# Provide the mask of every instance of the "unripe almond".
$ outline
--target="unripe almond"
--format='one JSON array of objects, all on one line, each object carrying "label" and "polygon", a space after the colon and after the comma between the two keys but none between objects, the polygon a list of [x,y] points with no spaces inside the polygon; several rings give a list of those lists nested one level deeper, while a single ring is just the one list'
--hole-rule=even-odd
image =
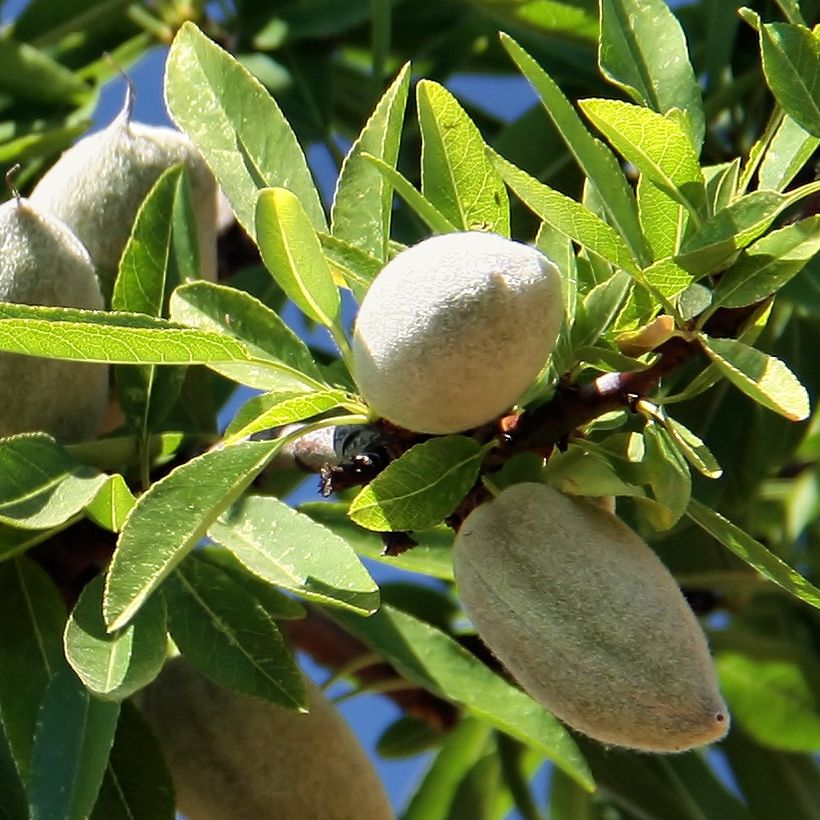
[{"label": "unripe almond", "polygon": [[376,277],[362,302],[356,322],[353,343],[353,373],[362,395],[379,415],[403,427],[423,433],[456,433],[490,421],[511,407],[536,377],[553,349],[563,313],[559,272],[553,264],[535,248],[489,233],[475,231],[434,236],[398,254]]},{"label": "unripe almond", "polygon": [[574,728],[604,743],[657,752],[678,752],[719,740],[728,731],[729,717],[718,689],[714,666],[702,630],[671,575],[649,546],[617,517],[581,499],[566,496],[542,484],[524,483],[511,486],[469,514],[456,538],[454,548],[455,578],[466,610],[483,640],[533,698]]},{"label": "unripe almond", "polygon": [[177,163],[184,162],[190,172],[197,223],[202,278],[213,280],[216,275],[216,183],[200,154],[186,136],[177,130],[130,121],[130,95],[121,113],[103,130],[85,137],[68,149],[40,180],[31,194],[32,202],[61,218],[86,246],[96,267],[104,293],[110,294],[123,250],[128,239],[141,203],[162,172]]},{"label": "unripe almond", "polygon": [[175,784],[178,808],[191,820],[365,820],[388,820],[394,816],[377,774],[347,723],[313,683],[307,681],[310,712],[303,714],[225,689],[202,675],[180,657],[169,663],[155,682],[143,692],[141,704],[163,746]]},{"label": "unripe almond", "polygon": [[[65,224],[36,207],[28,200],[16,197],[0,205],[0,301],[23,304],[92,309],[102,309],[103,302],[93,265],[86,249]],[[96,437],[103,423],[108,402],[108,366],[43,358],[0,352],[0,437],[31,431],[44,431],[63,441],[77,441]]]}]

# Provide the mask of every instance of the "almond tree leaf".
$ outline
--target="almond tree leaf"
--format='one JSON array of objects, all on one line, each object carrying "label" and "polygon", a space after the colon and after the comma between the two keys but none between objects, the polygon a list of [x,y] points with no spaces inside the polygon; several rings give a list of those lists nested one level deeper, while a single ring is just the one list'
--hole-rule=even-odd
[{"label": "almond tree leaf", "polygon": [[102,614],[103,576],[97,576],[85,587],[66,624],[64,635],[64,646],[66,659],[88,690],[104,700],[120,701],[147,685],[158,675],[165,661],[166,645],[166,615],[164,601],[157,595],[146,603],[128,626],[114,633],[107,632]]},{"label": "almond tree leaf", "polygon": [[820,37],[804,26],[787,23],[768,23],[759,27],[759,33],[763,67],[766,80],[777,101],[794,120],[814,137],[820,137]]},{"label": "almond tree leaf", "polygon": [[224,546],[254,574],[279,587],[290,590],[307,599],[327,605],[346,607],[361,614],[374,612],[380,602],[378,588],[349,545],[332,531],[273,497],[251,496],[245,498],[227,511],[211,526],[208,536]]},{"label": "almond tree leaf", "polygon": [[173,782],[163,758],[162,748],[138,710],[129,701],[122,704],[112,749],[102,783],[90,820],[174,820],[176,803]]},{"label": "almond tree leaf", "polygon": [[0,43],[0,90],[23,100],[61,106],[68,104],[78,105],[90,99],[92,89],[80,76],[52,58],[45,52],[25,42],[18,42],[8,36],[4,36]]},{"label": "almond tree leaf", "polygon": [[810,415],[810,403],[807,391],[792,372],[781,360],[734,339],[719,339],[700,334],[700,339],[707,354],[725,377],[757,402],[792,421],[802,421]]},{"label": "almond tree leaf", "polygon": [[550,117],[587,178],[599,191],[605,193],[603,200],[610,220],[626,243],[634,259],[642,266],[650,261],[650,255],[639,224],[635,199],[616,158],[603,143],[591,135],[570,103],[550,76],[510,36],[501,33],[502,44],[529,82],[533,85]]},{"label": "almond tree leaf", "polygon": [[233,57],[210,40],[192,23],[186,22],[180,28],[169,50],[165,78],[165,98],[171,116],[178,126],[190,136],[202,154],[229,200],[240,223],[251,236],[255,236],[255,213],[257,190],[267,187],[287,186],[300,200],[313,226],[318,230],[326,230],[327,226],[321,201],[303,153],[289,124],[276,103],[260,83]]},{"label": "almond tree leaf", "polygon": [[[349,288],[359,303],[363,297],[372,281],[379,272],[383,266],[382,261],[353,245],[342,240],[337,236],[320,233],[319,237],[325,256],[337,283],[342,284]],[[362,155],[362,161],[374,165],[367,159],[368,155]],[[392,187],[391,189],[391,208],[392,206]]]},{"label": "almond tree leaf", "polygon": [[623,157],[633,164],[665,193],[688,209],[691,214],[696,215],[705,211],[705,189],[699,161],[689,136],[673,117],[661,114],[644,107],[617,100],[603,99],[585,99],[578,102],[582,111]]},{"label": "almond tree leaf", "polygon": [[36,530],[53,528],[68,521],[92,501],[108,478],[92,468],[79,464],[53,439],[44,433],[28,433],[0,439],[0,522],[19,528]]},{"label": "almond tree leaf", "polygon": [[718,651],[715,659],[722,691],[727,700],[733,717],[747,733],[761,744],[785,751],[811,753],[820,748],[820,702],[817,698],[816,682],[820,677],[820,665],[811,657],[804,659],[802,664],[795,658],[784,657],[782,650],[772,655],[729,649]]},{"label": "almond tree leaf", "polygon": [[225,337],[233,337],[255,358],[256,363],[228,363],[216,365],[213,369],[228,377],[259,389],[299,390],[324,388],[324,380],[306,345],[281,319],[275,312],[250,295],[234,288],[206,282],[196,282],[179,287],[173,294],[170,304],[171,317],[177,322],[206,331],[214,331]]},{"label": "almond tree leaf", "polygon": [[110,631],[120,629],[129,622],[150,595],[204,536],[213,521],[241,495],[282,445],[279,441],[244,442],[235,446],[210,451],[183,464],[155,483],[139,499],[126,520],[108,570],[103,605],[104,618]]},{"label": "almond tree leaf", "polygon": [[392,167],[396,166],[410,79],[410,66],[408,62],[400,71],[396,78],[384,94],[345,158],[337,182],[331,214],[332,232],[333,236],[363,251],[383,264],[388,258],[392,204],[392,187],[373,165],[362,158],[364,153],[377,157]]},{"label": "almond tree leaf", "polygon": [[806,164],[820,144],[820,136],[815,136],[809,133],[790,116],[785,115],[767,148],[758,170],[759,188],[782,191]]},{"label": "almond tree leaf", "polygon": [[416,445],[394,461],[352,500],[348,513],[351,519],[365,528],[378,531],[398,531],[432,528],[451,513],[473,485],[477,477],[481,462],[487,450],[471,437],[451,435],[434,438]]},{"label": "almond tree leaf", "polygon": [[68,308],[33,306],[0,302],[0,350],[49,358],[118,364],[205,364],[239,362],[254,363],[256,358],[241,343],[223,335],[187,328],[176,323],[139,314],[94,311]]},{"label": "almond tree leaf", "polygon": [[820,216],[815,215],[766,234],[745,250],[734,264],[721,278],[714,292],[713,304],[728,307],[739,307],[756,303],[776,292],[803,268],[820,249]]},{"label": "almond tree leaf", "polygon": [[285,293],[307,317],[327,327],[331,327],[336,323],[340,308],[340,297],[321,247],[317,233],[298,198],[286,188],[265,188],[259,192],[255,214],[256,239],[266,266]]},{"label": "almond tree leaf", "polygon": [[599,65],[605,77],[625,90],[636,101],[663,115],[675,107],[686,112],[690,120],[692,142],[697,149],[702,143],[705,129],[701,92],[689,59],[685,37],[679,22],[664,0],[601,0],[599,55]]},{"label": "almond tree leaf", "polygon": [[372,164],[392,186],[396,193],[400,195],[423,222],[435,233],[443,234],[457,231],[458,229],[444,214],[409,182],[399,171],[382,160],[369,154],[362,154],[363,158]]},{"label": "almond tree leaf", "polygon": [[698,436],[679,422],[667,416],[662,422],[667,432],[692,466],[707,478],[718,479],[723,473],[722,469],[709,449]]},{"label": "almond tree leaf", "polygon": [[99,526],[112,532],[120,532],[126,517],[136,502],[135,497],[126,483],[122,475],[114,474],[107,477],[105,482],[90,503],[86,505],[86,515]]},{"label": "almond tree leaf", "polygon": [[51,579],[40,566],[26,558],[18,558],[0,563],[0,667],[8,672],[0,677],[0,716],[11,755],[22,780],[28,781],[38,710],[49,681],[63,662],[61,639],[66,613],[59,592]]},{"label": "almond tree leaf", "polygon": [[713,214],[729,206],[737,195],[740,172],[741,158],[737,156],[733,161],[704,166],[702,170],[706,186],[707,205]]},{"label": "almond tree leaf", "polygon": [[768,579],[796,597],[814,607],[820,609],[820,590],[799,573],[771,552],[766,547],[721,515],[695,499],[691,499],[686,514],[708,533]]},{"label": "almond tree leaf", "polygon": [[50,681],[38,714],[28,792],[31,816],[51,820],[85,820],[92,810],[103,779],[116,728],[120,707],[118,703],[106,702],[92,697],[69,667],[63,666]]},{"label": "almond tree leaf", "polygon": [[195,554],[177,568],[164,589],[169,605],[171,635],[185,657],[212,680],[244,694],[265,699],[287,708],[306,711],[307,697],[301,673],[276,624],[249,592],[215,564],[200,560]]},{"label": "almond tree leaf", "polygon": [[416,87],[418,116],[422,139],[421,173],[423,194],[452,222],[462,230],[487,230],[509,237],[509,204],[504,184],[486,152],[486,144],[478,129],[450,92],[439,84],[429,80],[421,80]]},{"label": "almond tree leaf", "polygon": [[683,240],[688,222],[688,214],[683,207],[654,183],[645,175],[641,173],[637,187],[637,197],[640,222],[655,260],[659,260],[677,253]]},{"label": "almond tree leaf", "polygon": [[492,152],[491,156],[503,179],[520,200],[546,223],[560,233],[600,256],[612,264],[634,274],[638,274],[638,267],[629,249],[619,234],[598,216],[580,203],[540,182],[499,155]]},{"label": "almond tree leaf", "polygon": [[337,610],[332,613],[334,619],[340,621],[350,632],[375,650],[383,654],[404,678],[440,696],[464,706],[468,712],[526,744],[551,760],[584,788],[591,791],[594,787],[589,770],[572,737],[555,718],[532,700],[522,691],[494,673],[444,632],[388,605],[383,605],[377,613],[367,618]]}]

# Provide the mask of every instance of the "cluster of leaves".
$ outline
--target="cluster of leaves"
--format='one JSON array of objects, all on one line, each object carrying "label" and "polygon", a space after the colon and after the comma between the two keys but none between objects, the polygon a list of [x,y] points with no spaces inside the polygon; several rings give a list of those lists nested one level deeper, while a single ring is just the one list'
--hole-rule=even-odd
[{"label": "cluster of leaves", "polygon": [[[0,351],[114,364],[124,425],[98,441],[63,447],[41,433],[0,439],[0,658],[0,741],[0,809],[7,817],[172,817],[174,797],[155,742],[129,699],[156,677],[165,661],[168,637],[194,665],[223,685],[295,709],[305,704],[304,686],[287,639],[288,623],[317,608],[410,683],[460,707],[462,719],[446,737],[402,718],[382,738],[386,755],[440,748],[405,817],[449,817],[455,804],[473,817],[500,817],[514,804],[527,818],[539,815],[527,782],[545,757],[556,765],[550,816],[689,817],[816,817],[820,776],[809,753],[820,750],[817,557],[818,435],[808,396],[820,388],[820,370],[810,354],[820,305],[813,282],[820,232],[810,161],[820,144],[820,38],[806,25],[812,3],[777,2],[786,23],[715,0],[674,16],[662,0],[540,4],[479,3],[481,15],[457,2],[423,14],[412,38],[399,20],[419,4],[397,3],[391,44],[388,5],[346,1],[311,17],[297,1],[264,13],[237,1],[234,17],[208,26],[239,55],[234,57],[190,23],[181,26],[170,48],[164,92],[171,116],[199,147],[264,262],[219,285],[196,280],[191,192],[179,167],[164,174],[144,201],[122,260],[109,312],[0,304]],[[452,533],[443,523],[481,478],[496,488],[521,480],[542,480],[570,493],[619,496],[619,511],[651,539],[685,588],[718,606],[711,638],[736,727],[723,746],[744,801],[732,795],[697,753],[662,760],[603,749],[571,734],[520,690],[466,649],[449,554]],[[351,377],[342,293],[359,300],[384,262],[421,233],[478,229],[532,240],[556,262],[562,276],[566,320],[552,361],[521,404],[547,414],[566,388],[595,390],[663,364],[669,341],[689,351],[657,389],[620,410],[595,415],[580,429],[563,429],[566,447],[548,459],[524,452],[485,472],[493,434],[436,437],[418,441],[366,486],[295,510],[282,500],[300,476],[271,466],[297,434],[270,440],[252,434],[299,421],[305,431],[374,422]],[[113,23],[94,0],[79,4],[95,21],[89,45],[71,50],[34,0],[3,47],[36,63],[42,92],[60,70],[75,80],[86,47],[146,48],[147,8]],[[539,105],[506,127],[465,109],[445,85],[428,78],[415,83],[415,121],[405,123],[412,70],[442,78],[454,69],[458,42],[486,45],[485,71],[520,71],[538,95]],[[367,113],[344,108],[392,70],[396,74],[345,155],[328,218],[301,146],[319,140],[335,146]],[[0,160],[41,157],[75,136],[93,93],[58,94],[77,108],[0,146]],[[104,575],[70,580],[55,567],[64,538],[109,533],[116,546]],[[340,356],[318,355],[279,318],[285,297],[334,342]],[[376,586],[360,558],[380,560],[439,582]],[[217,436],[216,413],[236,383],[260,391]],[[382,556],[380,532],[411,531],[420,545],[397,557]],[[177,25],[181,4],[168,2],[149,27]],[[503,15],[513,35],[487,46],[493,15]],[[733,35],[758,39],[755,49],[732,49]],[[331,104],[322,88],[329,72],[339,86]],[[591,93],[574,106],[564,92],[581,86]],[[606,85],[588,66],[593,44]],[[694,69],[680,25],[688,16]],[[350,33],[341,50],[318,45]],[[762,787],[763,768],[782,775]],[[58,41],[66,51],[32,51]],[[549,52],[545,31],[563,45]]]}]

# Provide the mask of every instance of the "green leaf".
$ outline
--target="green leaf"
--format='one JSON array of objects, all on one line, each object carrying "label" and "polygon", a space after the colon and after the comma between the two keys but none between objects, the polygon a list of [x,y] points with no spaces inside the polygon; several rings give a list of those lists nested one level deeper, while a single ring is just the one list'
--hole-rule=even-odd
[{"label": "green leaf", "polygon": [[633,258],[641,265],[649,263],[649,252],[639,224],[634,196],[616,159],[606,146],[591,135],[572,106],[553,79],[513,40],[505,34],[501,34],[502,44],[529,82],[533,85],[550,117],[587,178],[603,195],[604,203],[610,220],[626,243]]},{"label": "green leaf", "polygon": [[385,545],[380,536],[353,523],[347,515],[348,504],[344,503],[322,502],[304,502],[298,509],[337,534],[360,555],[388,565],[395,569],[400,569],[446,580],[453,580],[451,553],[453,537],[451,529],[443,525],[427,530],[415,531],[412,537],[419,543],[410,550],[395,556],[384,555]]},{"label": "green leaf", "polygon": [[64,644],[66,659],[88,690],[104,700],[120,701],[147,685],[157,676],[165,661],[166,641],[166,616],[164,602],[158,596],[147,602],[128,626],[114,633],[107,632],[102,614],[103,578],[100,574],[85,587],[66,624],[64,635]]},{"label": "green leaf", "polygon": [[290,590],[307,599],[326,605],[342,606],[363,614],[372,613],[379,605],[378,588],[349,545],[341,538],[325,527],[273,497],[250,496],[233,506],[211,526],[208,536],[224,546],[252,572],[272,584]]},{"label": "green leaf", "polygon": [[763,67],[766,80],[777,101],[789,116],[813,136],[820,137],[820,38],[816,33],[801,25],[778,23],[769,23],[759,27],[759,33]]},{"label": "green leaf", "polygon": [[91,502],[106,481],[106,477],[92,468],[76,463],[59,444],[46,434],[32,433],[0,439],[0,523],[27,529],[48,529],[65,523]]},{"label": "green leaf", "polygon": [[416,445],[394,461],[352,500],[349,511],[350,518],[361,526],[378,531],[398,531],[432,528],[451,513],[475,483],[486,449],[473,439],[457,435],[434,438]]},{"label": "green leaf", "polygon": [[145,720],[134,706],[127,702],[122,705],[113,744],[103,780],[90,820],[174,820],[176,803],[172,779],[163,759],[162,749]]},{"label": "green leaf", "polygon": [[99,526],[112,532],[120,532],[126,517],[136,502],[135,497],[126,483],[122,475],[115,474],[107,477],[105,482],[90,503],[86,505],[86,515]]},{"label": "green leaf", "polygon": [[50,358],[118,364],[205,364],[255,361],[254,356],[239,342],[222,335],[187,328],[165,320],[134,314],[24,305],[0,302],[0,350]]},{"label": "green leaf", "polygon": [[265,188],[258,193],[255,221],[257,243],[266,266],[285,293],[307,317],[327,327],[334,326],[339,316],[340,298],[316,232],[298,198],[286,188]]},{"label": "green leaf", "polygon": [[214,564],[200,560],[195,554],[177,568],[164,590],[169,604],[171,635],[184,656],[211,679],[236,691],[265,699],[287,708],[306,711],[307,697],[302,676],[275,623],[251,594],[228,574]]},{"label": "green leaf", "polygon": [[571,345],[577,359],[578,349],[593,345],[609,327],[628,296],[631,283],[629,276],[623,271],[619,271],[604,281],[594,286],[586,295],[583,302],[583,310],[579,311],[571,332]]},{"label": "green leaf", "polygon": [[[285,394],[264,394],[250,399],[228,428],[229,437],[225,442],[231,442],[251,435],[257,432],[312,418],[337,407],[356,405],[354,398],[344,391],[335,389],[293,395]],[[365,408],[360,406],[363,413]]]},{"label": "green leaf", "polygon": [[586,207],[569,197],[541,183],[497,154],[491,153],[492,159],[507,184],[520,200],[547,224],[560,233],[600,256],[612,264],[636,275],[638,270],[635,260],[627,246],[617,232]]},{"label": "green leaf", "polygon": [[776,655],[758,657],[738,651],[727,650],[717,653],[716,662],[722,691],[727,700],[733,717],[749,735],[762,744],[786,751],[811,753],[820,748],[820,702],[817,695],[817,682],[820,678],[820,666],[811,657],[802,665],[794,659]]},{"label": "green leaf", "polygon": [[432,692],[464,706],[468,712],[530,746],[549,759],[586,789],[591,790],[593,786],[589,771],[572,738],[559,722],[524,693],[490,670],[445,633],[389,606],[385,605],[368,619],[338,611],[333,611],[333,617],[341,621],[350,632],[386,657],[402,676]]},{"label": "green leaf", "polygon": [[689,136],[675,118],[624,101],[604,99],[585,99],[578,102],[582,111],[625,159],[633,164],[665,193],[685,207],[694,218],[705,210],[705,188],[698,158]]},{"label": "green leaf", "polygon": [[724,472],[709,449],[699,437],[681,423],[667,416],[662,421],[666,431],[691,465],[707,478],[718,479]]},{"label": "green leaf", "polygon": [[376,750],[379,756],[388,760],[392,760],[415,756],[430,750],[440,742],[442,733],[433,727],[425,720],[408,715],[403,715],[387,726],[378,739],[376,745]]},{"label": "green leaf", "polygon": [[642,467],[655,504],[649,504],[641,499],[638,500],[651,524],[657,531],[669,530],[685,514],[691,493],[691,478],[688,465],[664,428],[651,421],[644,427],[645,455]]},{"label": "green leaf", "polygon": [[1,722],[0,723],[0,815],[6,820],[12,820],[29,817],[27,801],[23,783],[16,768],[8,741]]},{"label": "green leaf", "polygon": [[655,260],[663,259],[676,253],[681,245],[688,223],[688,214],[682,206],[641,173],[637,187],[637,197],[640,221]]},{"label": "green leaf", "polygon": [[183,464],[155,483],[139,499],[127,519],[108,570],[103,610],[108,630],[116,630],[127,624],[150,595],[206,533],[212,522],[241,495],[281,446],[280,442],[245,442],[232,447],[210,451]]},{"label": "green leaf", "polygon": [[664,0],[601,0],[601,25],[598,60],[601,71],[606,78],[626,91],[637,103],[642,104],[661,114],[665,114],[671,109],[676,108],[686,112],[691,124],[691,141],[697,149],[702,143],[705,127],[700,89],[689,61],[685,36],[680,24]]},{"label": "green leaf", "polygon": [[707,220],[687,239],[676,259],[677,263],[698,278],[722,269],[732,262],[737,252],[748,245],[765,231],[777,216],[789,203],[789,198],[772,191],[755,191],[736,200]]},{"label": "green leaf", "polygon": [[723,275],[714,292],[713,302],[715,306],[740,307],[758,302],[777,291],[799,272],[820,249],[820,215],[798,221],[767,234],[744,251],[732,267]]},{"label": "green leaf", "polygon": [[811,135],[791,117],[785,115],[766,150],[758,170],[759,188],[782,191],[806,164],[820,144],[820,137]]},{"label": "green leaf", "polygon": [[[184,166],[180,164],[172,167],[162,174],[149,192],[139,209],[134,226],[121,258],[111,301],[112,310],[145,314],[154,317],[163,316],[171,290],[188,278],[197,278],[199,265],[197,239],[188,235],[195,221],[178,221],[174,218],[177,205],[184,197],[183,190],[190,191]],[[118,396],[124,413],[138,434],[144,437],[150,429],[163,420],[174,404],[180,392],[184,370],[150,367],[117,369]]]},{"label": "green leaf", "polygon": [[491,730],[487,723],[468,717],[463,719],[447,738],[414,793],[401,820],[449,820],[458,814],[459,787],[472,769],[486,754],[491,738]]},{"label": "green leaf", "polygon": [[66,615],[59,592],[45,571],[26,557],[0,563],[0,666],[5,672],[0,678],[0,717],[12,757],[23,782],[28,780],[38,710],[49,681],[62,663],[62,633]]},{"label": "green leaf", "polygon": [[693,277],[688,271],[676,262],[674,258],[666,257],[653,263],[642,271],[642,276],[645,281],[658,294],[666,300],[672,300],[681,294],[691,285]]},{"label": "green leaf", "polygon": [[397,170],[380,159],[369,154],[363,154],[363,159],[371,163],[392,186],[396,193],[400,195],[423,222],[435,233],[443,234],[458,231],[457,227],[443,214]]},{"label": "green leaf", "polygon": [[509,204],[504,184],[486,152],[486,145],[480,132],[454,97],[446,88],[430,80],[421,80],[416,87],[418,116],[422,140],[421,172],[423,193],[458,229],[491,231],[509,237]]},{"label": "green leaf", "polygon": [[255,213],[257,190],[267,187],[287,186],[300,200],[313,226],[318,230],[327,230],[323,208],[304,156],[290,126],[276,103],[260,83],[228,53],[211,41],[191,23],[184,23],[173,41],[168,56],[165,79],[165,97],[171,116],[179,127],[189,135],[203,155],[233,207],[239,222],[251,236],[255,236]]},{"label": "green leaf", "polygon": [[699,338],[708,356],[717,366],[721,373],[741,390],[762,405],[792,421],[806,420],[810,412],[809,396],[806,390],[796,377],[781,360],[734,339],[715,339],[700,333]]},{"label": "green leaf", "polygon": [[333,236],[363,251],[383,263],[387,261],[389,244],[393,194],[392,187],[372,164],[363,159],[364,152],[380,159],[392,167],[396,166],[410,79],[410,66],[408,62],[401,70],[381,99],[345,158],[338,179],[331,215]]},{"label": "green leaf", "polygon": [[16,42],[5,33],[0,40],[0,90],[7,95],[34,103],[37,102],[49,105],[81,104],[91,97],[91,88],[75,73],[53,59],[45,52],[27,43]]},{"label": "green leaf", "polygon": [[62,667],[49,683],[38,715],[28,792],[31,816],[45,820],[85,820],[91,812],[101,785],[115,733],[120,707],[118,703],[106,702],[93,698],[68,667]]},{"label": "green leaf", "polygon": [[691,499],[686,514],[706,531],[748,564],[774,583],[801,600],[820,610],[820,590],[799,573],[738,527],[697,500]]},{"label": "green leaf", "polygon": [[[381,270],[383,263],[375,257],[370,255],[353,245],[343,241],[336,236],[320,233],[319,236],[325,256],[337,283],[345,284],[353,293],[359,303],[373,279]],[[366,163],[373,164],[363,155],[362,160]],[[391,190],[391,206],[392,204],[392,188]]]},{"label": "green leaf", "polygon": [[736,157],[733,161],[704,166],[702,171],[706,185],[707,204],[711,214],[716,213],[731,204],[737,193],[741,161],[741,157]]},{"label": "green leaf", "polygon": [[179,287],[173,294],[170,304],[171,317],[176,321],[206,331],[217,331],[222,338],[234,337],[253,358],[255,363],[220,364],[212,368],[228,377],[258,389],[303,391],[324,388],[324,380],[304,342],[287,326],[275,312],[250,295],[236,289],[207,282],[197,282]]}]

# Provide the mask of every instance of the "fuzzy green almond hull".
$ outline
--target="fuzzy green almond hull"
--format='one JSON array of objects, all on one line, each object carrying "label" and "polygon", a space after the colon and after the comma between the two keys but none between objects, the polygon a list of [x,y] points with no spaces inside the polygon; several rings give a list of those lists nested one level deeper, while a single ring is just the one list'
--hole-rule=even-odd
[{"label": "fuzzy green almond hull", "polygon": [[[0,301],[26,304],[102,310],[103,302],[93,264],[86,249],[64,223],[38,208],[30,200],[13,198],[0,206]],[[26,432],[43,431],[66,443],[96,438],[103,424],[108,403],[108,365],[47,359],[0,352],[0,437]]]},{"label": "fuzzy green almond hull", "polygon": [[674,579],[649,546],[616,516],[585,500],[566,496],[543,484],[525,483],[511,486],[469,514],[454,542],[454,571],[463,604],[482,639],[532,697],[573,728],[604,743],[652,752],[680,752],[719,740],[728,732],[729,716],[717,684],[716,673],[703,631]]},{"label": "fuzzy green almond hull", "polygon": [[288,710],[264,701],[227,690],[202,675],[181,657],[169,662],[157,680],[142,693],[140,704],[161,741],[175,784],[178,808],[191,820],[365,820],[389,820],[394,817],[379,777],[347,723],[313,683],[308,680],[309,714]]},{"label": "fuzzy green almond hull", "polygon": [[533,382],[552,351],[563,316],[560,277],[556,267],[536,249],[491,233],[474,231],[433,236],[400,253],[382,269],[367,292],[356,319],[352,349],[355,379],[363,396],[378,414],[394,423],[417,432],[443,434],[459,432],[489,422],[510,408]]},{"label": "fuzzy green almond hull", "polygon": [[187,137],[174,129],[131,121],[127,104],[118,117],[105,129],[82,139],[64,153],[35,186],[31,198],[35,204],[62,219],[87,247],[96,267],[104,295],[110,297],[121,256],[131,232],[140,204],[163,172],[176,163],[184,162],[190,171],[197,225],[202,278],[213,281],[216,277],[216,225],[217,193],[215,181],[201,156]]}]

